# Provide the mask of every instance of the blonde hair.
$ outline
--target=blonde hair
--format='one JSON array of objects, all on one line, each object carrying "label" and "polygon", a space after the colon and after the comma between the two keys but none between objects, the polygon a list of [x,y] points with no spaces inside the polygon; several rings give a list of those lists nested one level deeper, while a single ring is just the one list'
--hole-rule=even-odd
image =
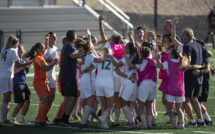
[{"label": "blonde hair", "polygon": [[22,58],[26,53],[26,51],[23,45],[22,44],[18,44],[18,50],[20,46],[20,48],[21,48],[23,52],[21,56]]},{"label": "blonde hair", "polygon": [[156,35],[154,31],[148,31],[148,34],[152,35],[154,41],[155,39],[156,41]]},{"label": "blonde hair", "polygon": [[10,35],[8,39],[7,43],[5,47],[5,50],[10,48],[15,44],[19,43],[19,42],[18,38],[12,35]]},{"label": "blonde hair", "polygon": [[104,47],[103,50],[107,53],[105,54],[113,55],[113,53],[112,49],[108,47]]},{"label": "blonde hair", "polygon": [[177,49],[173,48],[170,53],[172,54],[174,59],[176,59],[180,58],[180,67],[187,68],[189,64],[188,61],[188,59],[180,53]]},{"label": "blonde hair", "polygon": [[183,29],[182,32],[182,33],[185,32],[186,36],[190,38],[191,39],[195,40],[196,39],[194,35],[194,33],[192,29],[193,28],[187,27]]}]

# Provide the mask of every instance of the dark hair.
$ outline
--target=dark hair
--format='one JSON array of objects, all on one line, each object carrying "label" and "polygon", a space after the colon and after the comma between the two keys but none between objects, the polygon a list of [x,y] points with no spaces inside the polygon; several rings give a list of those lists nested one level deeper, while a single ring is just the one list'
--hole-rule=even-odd
[{"label": "dark hair", "polygon": [[80,50],[84,48],[83,47],[86,43],[87,42],[83,39],[79,37],[75,40],[74,45],[75,47]]},{"label": "dark hair", "polygon": [[144,42],[142,43],[142,47],[147,47],[151,49],[152,49],[152,43]]},{"label": "dark hair", "polygon": [[172,47],[171,45],[170,50],[172,48],[176,48],[175,44],[173,44],[173,42],[171,38],[172,37],[166,36],[165,39],[166,37],[171,44],[172,42]]},{"label": "dark hair", "polygon": [[142,58],[147,58],[149,55],[151,51],[152,50],[148,47],[143,47],[142,46],[141,51]]},{"label": "dark hair", "polygon": [[30,50],[30,51],[25,54],[24,57],[28,58],[28,56],[30,60],[34,59],[35,53],[36,55],[36,50],[41,47],[43,43],[39,42],[35,44]]},{"label": "dark hair", "polygon": [[90,41],[87,41],[83,46],[84,51],[87,52],[89,50],[90,46]]},{"label": "dark hair", "polygon": [[48,35],[49,33],[50,37],[54,34],[56,33],[53,32],[49,32]]},{"label": "dark hair", "polygon": [[131,61],[131,57],[134,56],[134,59],[132,60],[132,64],[138,64],[139,62],[139,58],[140,60],[139,54],[137,50],[137,48],[134,44],[129,42],[126,46],[128,46],[128,48],[130,51],[129,55],[130,54],[129,60],[130,59]]},{"label": "dark hair", "polygon": [[124,43],[121,36],[116,34],[112,35],[112,41],[117,44],[124,44]]},{"label": "dark hair", "polygon": [[64,45],[68,42],[67,37],[64,37],[62,40],[62,44]]},{"label": "dark hair", "polygon": [[203,40],[195,39],[194,41],[200,44],[205,47],[205,42]]},{"label": "dark hair", "polygon": [[144,31],[148,30],[147,26],[143,25],[140,25],[136,26],[136,28],[137,32],[139,30],[144,30]]},{"label": "dark hair", "polygon": [[77,33],[73,30],[69,30],[69,32],[68,30],[66,36],[68,40],[69,41],[71,41],[69,42],[73,41],[76,34]]}]

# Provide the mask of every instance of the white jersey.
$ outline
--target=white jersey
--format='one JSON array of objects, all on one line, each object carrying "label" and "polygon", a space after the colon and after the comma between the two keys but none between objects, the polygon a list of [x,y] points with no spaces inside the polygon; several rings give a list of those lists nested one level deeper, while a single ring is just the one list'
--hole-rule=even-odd
[{"label": "white jersey", "polygon": [[[59,58],[58,53],[58,48],[55,46],[52,47],[54,48],[48,47],[48,48],[46,53],[44,57],[45,60],[49,59],[53,60],[51,61],[53,62],[55,58]],[[47,72],[48,81],[49,80],[56,80],[55,69],[55,65],[52,69]],[[52,63],[47,63],[47,65],[50,65]]]},{"label": "white jersey", "polygon": [[[95,56],[91,54],[87,54],[86,56],[82,57],[82,61],[81,68],[82,71],[89,67],[93,64],[93,61]],[[89,72],[87,72],[81,75],[81,77],[80,82],[84,82],[95,81],[95,69],[94,69]]]},{"label": "white jersey", "polygon": [[[136,77],[137,70],[135,69],[130,69],[127,63],[125,58],[122,58],[121,62],[122,61],[124,65],[122,69],[122,72],[127,75],[130,76],[134,76],[135,75]],[[127,78],[123,78],[123,84],[125,84],[129,82],[130,83],[132,82],[128,79]],[[134,55],[130,57],[130,54],[127,54],[127,57],[132,61],[134,59]]]},{"label": "white jersey", "polygon": [[3,78],[11,78],[11,80],[14,76],[14,66],[16,61],[19,61],[19,57],[17,51],[17,49],[11,48],[10,48],[6,50],[3,47],[1,54],[1,58],[0,73],[0,77]]},{"label": "white jersey", "polygon": [[[104,86],[113,88],[113,73],[115,68],[110,58],[107,58],[106,60],[101,63],[94,63],[95,67],[96,65],[97,71],[97,72],[95,84],[97,86]],[[115,58],[114,59],[117,63],[117,60]],[[102,56],[98,58],[104,57]]]}]

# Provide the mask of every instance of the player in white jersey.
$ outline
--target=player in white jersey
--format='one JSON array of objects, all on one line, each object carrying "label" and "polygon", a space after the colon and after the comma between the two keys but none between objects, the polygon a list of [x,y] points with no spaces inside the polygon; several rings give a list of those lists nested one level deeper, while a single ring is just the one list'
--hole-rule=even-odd
[{"label": "player in white jersey", "polygon": [[17,67],[24,67],[29,65],[33,62],[31,61],[24,63],[20,63],[19,58],[17,51],[17,46],[18,48],[19,41],[16,37],[11,35],[8,39],[6,46],[2,49],[1,56],[0,75],[0,93],[4,94],[3,95],[3,101],[1,107],[1,126],[12,126],[12,125],[8,120],[9,107],[9,103],[11,99],[11,94],[13,91],[13,86],[14,68],[15,63]]},{"label": "player in white jersey", "polygon": [[[110,58],[107,58],[106,60],[101,63],[94,63],[97,69],[97,74],[95,83],[96,89],[96,95],[97,97],[98,95],[102,102],[102,106],[101,110],[102,116],[103,124],[100,125],[101,128],[109,128],[107,124],[107,121],[109,117],[112,107],[113,107],[114,99],[113,78],[113,73],[115,68],[113,63],[112,63]],[[104,55],[108,54],[113,55],[111,48],[107,47],[105,47],[103,52],[103,56]],[[114,59],[117,63],[117,59],[114,58]],[[102,59],[102,56],[101,57]]]},{"label": "player in white jersey", "polygon": [[[47,65],[53,64],[51,63],[55,61],[54,60],[56,57],[57,59],[59,58],[58,53],[58,48],[54,45],[56,45],[56,42],[57,38],[56,33],[52,32],[47,33],[50,35],[49,44],[48,48],[44,57],[45,61],[46,59]],[[48,81],[47,82],[50,89],[51,95],[52,95],[51,99],[52,97],[52,102],[54,101],[56,89],[56,80],[55,67],[55,65],[52,69],[47,72]],[[47,116],[46,121],[50,121]]]},{"label": "player in white jersey", "polygon": [[[134,120],[134,117],[131,112],[132,108],[130,106],[130,102],[135,101],[136,101],[137,93],[137,85],[135,80],[133,81],[130,80],[131,77],[129,76],[134,76],[132,77],[136,78],[136,73],[137,73],[136,69],[131,69],[129,68],[125,59],[124,57],[118,64],[117,67],[119,67],[123,66],[122,72],[118,70],[117,73],[119,75],[123,77],[123,83],[121,87],[119,95],[120,101],[120,105],[125,115],[129,122],[129,128],[135,128],[137,127]],[[137,53],[137,49],[134,45],[133,43],[128,43],[125,48],[125,52],[126,54],[132,62],[133,64],[137,64],[139,62],[139,58]],[[112,56],[109,56],[114,64],[114,61]]]},{"label": "player in white jersey", "polygon": [[88,119],[90,115],[93,111],[93,108],[92,108],[94,104],[96,96],[95,95],[95,69],[90,70],[89,72],[85,72],[84,70],[89,67],[94,63],[92,62],[103,62],[106,58],[107,57],[101,58],[95,58],[94,54],[93,56],[94,47],[91,41],[87,41],[84,45],[83,43],[83,48],[86,54],[91,52],[93,54],[88,54],[82,57],[82,61],[81,70],[82,75],[80,81],[80,85],[81,97],[86,99],[85,102],[86,102],[83,111],[83,115],[80,127],[82,128],[87,127],[88,127],[86,124]]}]

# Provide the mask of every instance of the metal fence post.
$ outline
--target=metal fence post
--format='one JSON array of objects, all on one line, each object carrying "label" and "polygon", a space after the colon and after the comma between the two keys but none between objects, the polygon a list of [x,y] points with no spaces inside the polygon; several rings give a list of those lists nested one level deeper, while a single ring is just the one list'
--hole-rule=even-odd
[{"label": "metal fence post", "polygon": [[0,53],[2,49],[4,44],[3,37],[3,32],[0,28]]},{"label": "metal fence post", "polygon": [[19,28],[16,32],[17,38],[18,38],[20,43],[22,43],[22,33],[20,29]]}]

